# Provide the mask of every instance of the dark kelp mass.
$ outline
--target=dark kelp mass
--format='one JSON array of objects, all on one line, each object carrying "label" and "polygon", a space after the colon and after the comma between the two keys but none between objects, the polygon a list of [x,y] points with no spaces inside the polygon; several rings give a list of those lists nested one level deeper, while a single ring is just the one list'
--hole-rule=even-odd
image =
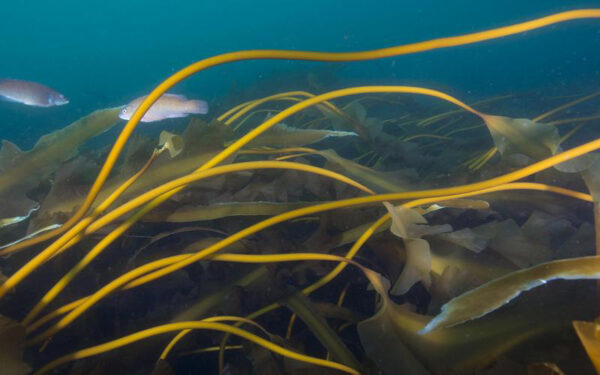
[{"label": "dark kelp mass", "polygon": [[[337,62],[369,60],[478,43],[567,21],[600,18],[600,9],[570,11],[492,30],[371,51],[344,53],[261,50],[233,52],[201,60],[172,75],[148,95],[139,99],[113,146],[81,146],[117,123],[120,108],[100,110],[45,136],[27,153],[5,140],[0,151],[0,315],[0,358],[3,374],[88,373],[156,374],[195,373],[244,374],[533,374],[600,373],[600,231],[598,139],[580,136],[582,128],[600,119],[588,106],[598,104],[598,93],[576,93],[577,98],[556,103],[555,99],[516,92],[468,104],[441,91],[414,86],[361,86],[328,91],[311,72],[306,85],[324,91],[318,95],[302,90],[254,96],[245,102],[233,95],[212,106],[223,113],[207,121],[193,116],[183,131],[159,128],[159,136],[132,134],[153,104],[174,85],[199,71],[230,62],[259,59],[288,59]],[[534,108],[517,118],[500,116],[512,99],[536,103]]]}]

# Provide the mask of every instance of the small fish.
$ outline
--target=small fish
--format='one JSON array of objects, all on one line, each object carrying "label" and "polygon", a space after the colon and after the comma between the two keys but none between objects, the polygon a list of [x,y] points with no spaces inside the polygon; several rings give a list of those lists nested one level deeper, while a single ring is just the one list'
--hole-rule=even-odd
[{"label": "small fish", "polygon": [[[184,95],[168,94],[163,94],[149,109],[144,115],[141,120],[143,122],[151,122],[163,120],[169,118],[176,118],[185,117],[191,114],[204,114],[208,113],[208,106],[207,102],[200,100],[188,100]],[[146,96],[142,96],[132,101],[124,107],[119,114],[120,119],[129,120],[135,112]]]},{"label": "small fish", "polygon": [[47,107],[63,105],[69,103],[69,100],[62,94],[44,85],[34,82],[11,79],[0,79],[0,99],[7,101],[16,102],[31,106],[43,107]]}]

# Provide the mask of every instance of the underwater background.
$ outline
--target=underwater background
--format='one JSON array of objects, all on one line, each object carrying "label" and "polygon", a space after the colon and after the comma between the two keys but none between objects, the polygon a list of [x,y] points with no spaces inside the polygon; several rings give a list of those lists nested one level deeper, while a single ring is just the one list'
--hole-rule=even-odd
[{"label": "underwater background", "polygon": [[[224,52],[245,49],[288,49],[330,51],[365,50],[478,31],[574,8],[599,6],[600,2],[579,0],[540,0],[485,2],[464,0],[444,1],[427,0],[423,1],[275,1],[243,2],[227,0],[218,2],[194,1],[86,1],[67,0],[59,2],[7,2],[2,6],[5,16],[0,24],[2,52],[0,67],[1,76],[41,82],[67,95],[71,101],[70,106],[45,109],[23,107],[9,103],[0,103],[0,135],[25,149],[30,148],[41,135],[58,128],[95,109],[124,104],[146,93],[173,72],[199,59]],[[335,64],[334,73],[338,80],[330,88],[367,84],[413,84],[443,90],[450,88],[450,93],[469,100],[514,92],[535,91],[550,95],[561,95],[598,82],[600,75],[597,62],[600,34],[594,20],[581,20],[576,25],[562,24],[486,43],[368,62]],[[251,61],[218,67],[191,78],[177,86],[174,91],[215,101],[234,89],[263,81],[263,86],[273,77],[322,68],[328,64],[318,63],[278,61]]]},{"label": "underwater background", "polygon": [[[173,375],[177,374],[284,375],[543,375],[600,374],[600,130],[600,8],[600,0],[444,1],[190,1],[67,1],[5,2],[0,27],[0,273],[0,375],[56,374]],[[479,32],[490,38],[412,53],[396,49],[393,57],[379,58],[381,51],[366,52],[370,61],[330,62],[252,59],[210,67],[183,80],[161,96],[139,121],[130,118],[143,99],[167,78],[193,63],[227,52],[254,50],[360,52]],[[489,37],[496,29],[560,13],[566,18],[501,37]],[[311,98],[345,88],[355,89],[294,112]],[[104,342],[122,342],[135,331],[140,336],[123,347],[103,347]],[[232,339],[222,333],[241,326]],[[314,53],[307,60],[327,60]]]}]

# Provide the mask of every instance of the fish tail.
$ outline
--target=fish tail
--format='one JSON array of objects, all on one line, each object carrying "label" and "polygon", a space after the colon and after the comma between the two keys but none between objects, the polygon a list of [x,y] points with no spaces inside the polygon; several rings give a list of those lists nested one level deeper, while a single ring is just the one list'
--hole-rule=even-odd
[{"label": "fish tail", "polygon": [[204,114],[208,113],[209,107],[207,102],[202,100],[190,100],[188,101],[190,108],[189,113],[200,114]]}]

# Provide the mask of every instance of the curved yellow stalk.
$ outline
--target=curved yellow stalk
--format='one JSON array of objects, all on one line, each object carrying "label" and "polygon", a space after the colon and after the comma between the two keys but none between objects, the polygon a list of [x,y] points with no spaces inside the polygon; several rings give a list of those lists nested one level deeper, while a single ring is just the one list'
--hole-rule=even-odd
[{"label": "curved yellow stalk", "polygon": [[498,148],[494,146],[487,152],[478,160],[476,162],[469,166],[469,169],[476,171],[483,167],[489,160],[499,152]]},{"label": "curved yellow stalk", "polygon": [[548,117],[563,110],[591,99],[599,95],[600,95],[600,92],[596,92],[591,94],[575,100],[562,105],[558,107],[544,113],[531,120],[534,122],[539,122]]},{"label": "curved yellow stalk", "polygon": [[[269,101],[275,100],[284,101],[290,101],[297,102],[303,100],[290,95],[283,95],[288,93],[282,93],[284,94],[279,94],[268,97],[254,101],[240,110],[235,114],[225,121],[225,125],[230,125],[239,118],[245,114],[249,112],[255,108]],[[312,97],[315,95],[310,94],[305,97]],[[294,92],[289,94],[298,94]]]},{"label": "curved yellow stalk", "polygon": [[[309,98],[286,109],[275,115],[233,143],[200,167],[194,172],[202,172],[214,167],[234,154],[251,141],[279,122],[290,116],[307,108],[335,98],[364,93],[408,93],[435,97],[452,103],[482,118],[487,115],[478,112],[456,98],[439,91],[425,88],[408,86],[365,86],[337,90]],[[124,233],[143,216],[183,189],[185,185],[155,195],[154,199],[150,201],[143,207],[103,238],[101,242],[96,246],[94,251],[100,252],[117,238]],[[64,236],[51,245],[6,280],[0,287],[0,299],[13,288],[63,246]],[[86,227],[80,222],[69,232],[69,236],[74,237]]]},{"label": "curved yellow stalk", "polygon": [[578,131],[585,125],[583,124],[579,124],[561,137],[558,143],[560,145],[566,141],[573,135]]},{"label": "curved yellow stalk", "polygon": [[[272,109],[268,108],[266,109],[259,109],[254,111],[250,113],[236,124],[233,128],[233,131],[236,132],[251,118],[256,115],[262,113],[274,113],[279,112],[279,109]],[[299,100],[294,100],[294,102],[301,101]]]},{"label": "curved yellow stalk", "polygon": [[[375,195],[332,202],[299,209],[275,216],[250,226],[194,254],[186,255],[175,263],[171,261],[174,257],[167,258],[152,262],[137,268],[121,276],[109,283],[92,295],[82,299],[82,303],[78,305],[58,322],[49,329],[30,340],[27,344],[32,345],[43,341],[64,328],[97,302],[113,292],[122,288],[126,285],[130,288],[141,285],[176,271],[198,261],[211,256],[222,249],[248,236],[258,232],[268,227],[302,216],[318,213],[335,209],[411,198],[416,192]],[[436,196],[418,199],[410,203],[415,206],[429,204],[441,200],[448,200],[462,198],[496,191],[522,189],[546,191],[564,195],[574,198],[592,202],[592,197],[588,194],[542,184],[532,183],[513,183],[442,197]]]},{"label": "curved yellow stalk", "polygon": [[[207,322],[233,321],[244,324],[242,323],[250,324],[256,327],[268,336],[270,337],[271,335],[264,327],[252,320],[247,318],[234,316],[216,316],[203,319],[200,321]],[[177,343],[184,337],[192,331],[192,329],[187,329],[178,333],[169,343],[165,348],[161,354],[159,358],[165,360],[170,352]]]},{"label": "curved yellow stalk", "polygon": [[444,136],[433,134],[416,134],[402,139],[402,141],[408,142],[409,141],[420,138],[430,138],[444,140],[450,140],[451,138]]},{"label": "curved yellow stalk", "polygon": [[[291,91],[289,92],[279,93],[259,99],[249,101],[241,104],[229,110],[217,118],[218,121],[225,121],[225,119],[235,113],[235,117],[228,119],[224,124],[229,125],[238,118],[244,114],[260,105],[270,101],[281,100],[288,100],[299,101],[295,96],[299,96],[305,98],[314,97],[315,95],[311,93],[303,91]],[[335,113],[342,115],[344,114],[341,110],[331,103],[326,102],[322,104]]]},{"label": "curved yellow stalk", "polygon": [[[217,167],[185,176],[166,183],[127,202],[92,223],[86,228],[85,233],[90,234],[138,207],[146,203],[155,197],[179,187],[208,178],[228,173],[258,169],[282,169],[295,170],[318,174],[329,177],[348,184],[370,194],[375,194],[372,190],[340,174],[317,167],[296,163],[272,161],[258,161],[254,162],[239,163]],[[27,315],[23,321],[23,325],[29,325],[46,306],[88,265],[115,239],[120,235],[123,231],[113,231],[99,242],[66,274],[48,291]],[[42,264],[38,261],[33,261],[22,267],[29,273]],[[24,274],[27,272],[19,270]]]},{"label": "curved yellow stalk", "polygon": [[[151,165],[157,156],[162,153],[163,149],[159,150],[155,149],[150,157],[146,162],[142,168],[111,193],[105,200],[96,207],[93,213],[77,224],[77,228],[84,228],[96,218],[100,215],[118,199],[140,176],[144,174]],[[60,243],[58,243],[53,247],[57,250],[69,242],[76,234],[79,230],[74,230],[72,236],[66,235],[62,238]],[[0,256],[5,256],[20,249],[12,246],[4,249],[0,250]]]},{"label": "curved yellow stalk", "polygon": [[255,343],[265,348],[283,356],[300,361],[320,366],[336,369],[351,374],[360,375],[359,372],[347,366],[334,362],[316,358],[305,355],[289,350],[244,330],[236,327],[220,323],[201,321],[192,321],[167,324],[144,330],[100,345],[77,351],[59,358],[47,364],[33,374],[36,375],[42,375],[63,364],[79,359],[85,358],[107,352],[143,339],[170,332],[179,331],[186,329],[196,329],[211,330],[233,334]]},{"label": "curved yellow stalk", "polygon": [[486,126],[484,125],[474,125],[476,126],[472,126],[456,129],[455,129],[445,134],[446,137],[450,137],[450,136],[458,133],[475,129],[479,128],[483,128]]},{"label": "curved yellow stalk", "polygon": [[586,117],[572,118],[560,120],[553,121],[548,123],[550,125],[558,126],[571,123],[578,122],[583,122],[593,120],[600,119],[600,115],[598,113],[597,115],[587,116]]},{"label": "curved yellow stalk", "polygon": [[[75,214],[61,227],[55,230],[47,232],[35,238],[13,245],[13,249],[22,248],[45,241],[67,231],[81,219],[92,205],[113,168],[127,141],[143,116],[156,101],[171,88],[183,80],[201,71],[211,67],[237,61],[261,59],[284,59],[318,61],[341,62],[370,60],[416,53],[437,49],[477,43],[520,33],[571,20],[590,18],[600,18],[600,9],[580,9],[555,14],[533,20],[498,28],[458,36],[441,38],[399,46],[360,52],[335,53],[300,51],[272,50],[255,50],[232,52],[208,58],[189,65],[169,77],[159,85],[145,98],[127,123],[115,142],[85,200]],[[0,298],[5,294],[6,290],[0,289]]]},{"label": "curved yellow stalk", "polygon": [[[181,352],[180,351],[179,356],[183,356],[195,354],[208,353],[213,352],[217,352],[222,349],[218,346],[210,346],[212,347],[207,347],[199,349],[192,350]],[[227,345],[229,346],[225,346],[224,350],[243,349],[243,345]]]},{"label": "curved yellow stalk", "polygon": [[[372,224],[369,227],[355,242],[345,256],[346,259],[352,260],[364,244],[378,229],[389,221],[390,217],[389,213],[387,213]],[[320,279],[302,290],[302,293],[308,295],[327,284],[340,274],[345,269],[348,264],[347,262],[340,262],[336,267]],[[551,186],[528,183],[505,184],[504,188],[498,187],[498,190],[510,190],[510,187],[536,190],[549,191],[559,194],[563,193],[562,188],[555,190]],[[444,197],[417,199],[401,205],[407,208],[413,208],[430,204],[445,200]],[[272,303],[248,315],[248,318],[253,319],[272,311],[281,306],[279,303]],[[583,193],[568,191],[565,195],[591,202],[592,197]],[[222,349],[219,354],[219,368],[222,369],[224,365],[224,352]],[[225,335],[221,342],[221,349],[224,348],[228,339],[228,335]],[[455,197],[445,197],[449,200],[457,198]]]}]

